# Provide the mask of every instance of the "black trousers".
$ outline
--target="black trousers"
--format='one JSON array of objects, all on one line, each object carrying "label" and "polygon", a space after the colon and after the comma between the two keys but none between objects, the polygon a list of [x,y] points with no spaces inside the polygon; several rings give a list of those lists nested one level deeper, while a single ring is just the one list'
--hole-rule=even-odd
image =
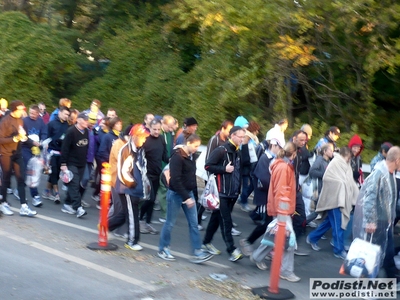
[{"label": "black trousers", "polygon": [[74,166],[69,164],[68,169],[73,173],[73,177],[72,179],[67,185],[68,187],[67,196],[65,200],[65,204],[70,205],[71,205],[73,209],[77,210],[81,205],[82,194],[81,193],[81,180],[83,176],[85,170],[85,166],[81,167]]},{"label": "black trousers", "polygon": [[232,198],[220,197],[220,210],[214,210],[211,215],[206,231],[205,237],[203,243],[204,245],[212,242],[213,237],[219,226],[221,227],[221,231],[222,237],[225,243],[227,248],[226,247],[227,252],[231,254],[236,248],[234,245],[234,241],[231,233],[232,227],[232,222],[231,213],[237,199],[238,198]]},{"label": "black trousers", "polygon": [[157,193],[160,185],[160,177],[158,176],[154,176],[148,175],[148,178],[151,184],[151,188],[150,199],[145,201],[144,202],[141,207],[140,212],[140,220],[143,220],[144,216],[145,214],[146,216],[146,223],[151,223],[151,220],[153,212],[154,205],[156,198]]},{"label": "black trousers", "polygon": [[126,194],[119,194],[120,199],[122,206],[123,214],[119,213],[114,214],[110,217],[108,221],[109,231],[112,231],[121,226],[127,221],[128,223],[128,241],[134,244],[138,243],[140,236],[139,217],[138,219],[139,211],[139,203],[140,199]]},{"label": "black trousers", "polygon": [[269,223],[273,220],[273,217],[266,214],[265,213],[264,222],[261,224],[256,226],[252,232],[247,239],[247,241],[251,244],[252,244],[259,238],[264,235],[265,232]]},{"label": "black trousers", "polygon": [[25,184],[24,180],[25,176],[25,168],[23,158],[21,153],[17,153],[10,156],[0,155],[0,163],[2,170],[3,174],[1,190],[2,199],[1,202],[5,202],[7,199],[7,188],[10,187],[10,183],[13,169],[17,182],[17,187],[20,199],[21,204],[26,204]]},{"label": "black trousers", "polygon": [[295,213],[292,218],[293,224],[293,228],[295,232],[297,238],[304,234],[305,233],[306,225],[307,220],[306,219],[305,209],[304,200],[303,202],[301,191],[297,191],[296,194],[296,200]]}]

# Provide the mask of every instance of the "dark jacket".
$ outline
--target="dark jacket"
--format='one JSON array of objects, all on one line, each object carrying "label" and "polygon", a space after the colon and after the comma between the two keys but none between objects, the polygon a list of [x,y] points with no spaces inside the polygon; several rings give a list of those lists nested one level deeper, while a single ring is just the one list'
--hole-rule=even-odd
[{"label": "dark jacket", "polygon": [[267,204],[268,193],[271,176],[270,169],[269,170],[270,164],[274,158],[273,154],[267,150],[259,157],[259,159],[253,173],[254,196],[253,203],[258,206],[265,205]]},{"label": "dark jacket", "polygon": [[196,165],[195,161],[192,156],[190,156],[183,150],[181,145],[177,145],[173,150],[170,160],[169,164],[170,174],[169,189],[177,193],[182,197],[182,202],[190,198],[190,193],[196,186]]},{"label": "dark jacket", "polygon": [[159,177],[162,171],[162,163],[168,163],[167,151],[166,144],[164,139],[161,135],[156,137],[149,135],[143,145],[143,149],[145,150],[145,154],[147,162],[147,173],[149,177],[155,178]]},{"label": "dark jacket", "polygon": [[[218,188],[221,197],[237,198],[240,192],[241,184],[241,174],[243,166],[250,165],[250,160],[248,146],[247,144],[241,146],[241,150],[236,150],[236,146],[229,141],[228,141],[223,145],[216,148],[210,155],[205,165],[205,169],[209,172],[215,174]],[[234,171],[231,173],[226,173],[226,166],[231,163],[234,167]]]},{"label": "dark jacket", "polygon": [[326,169],[330,161],[329,160],[327,161],[322,157],[324,156],[319,155],[316,159],[314,163],[310,169],[309,176],[313,179],[318,179],[318,192],[320,193],[322,189],[322,183],[323,183],[322,179]]},{"label": "dark jacket", "polygon": [[51,150],[61,151],[62,143],[66,132],[69,127],[69,125],[67,121],[63,122],[56,115],[55,120],[51,121],[47,124],[48,133],[47,137],[52,139],[50,143],[49,144],[48,149]]},{"label": "dark jacket", "polygon": [[364,148],[364,146],[361,139],[358,135],[354,135],[350,140],[347,146],[351,149],[353,146],[358,145],[360,146],[360,151],[356,156],[352,156],[350,163],[353,173],[353,177],[355,181],[359,186],[359,188],[363,180],[363,175],[361,170],[362,168],[362,160],[360,155]]},{"label": "dark jacket", "polygon": [[96,157],[103,163],[104,162],[108,162],[112,146],[115,140],[118,139],[118,135],[112,130],[107,133],[101,138],[99,147],[97,153]]},{"label": "dark jacket", "polygon": [[78,167],[85,167],[87,162],[87,155],[89,143],[89,134],[88,129],[84,129],[82,133],[76,126],[72,126],[66,131],[65,138],[62,145],[61,154],[61,165],[65,164],[68,166],[70,165]]}]

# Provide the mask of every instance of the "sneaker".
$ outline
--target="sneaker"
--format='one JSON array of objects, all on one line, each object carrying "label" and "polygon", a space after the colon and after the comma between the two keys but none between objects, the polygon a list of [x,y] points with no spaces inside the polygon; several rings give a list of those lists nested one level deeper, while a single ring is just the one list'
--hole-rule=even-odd
[{"label": "sneaker", "polygon": [[334,246],[334,242],[332,238],[330,241],[330,244],[333,248]]},{"label": "sneaker", "polygon": [[61,200],[60,202],[60,198],[59,193],[57,193],[55,194],[53,200],[54,198],[54,203],[56,204],[60,204]]},{"label": "sneaker", "polygon": [[101,206],[98,204],[96,204],[96,208],[99,210],[101,210]]},{"label": "sneaker", "polygon": [[248,239],[242,239],[239,241],[241,248],[241,250],[244,256],[249,256],[251,255],[253,251],[253,247],[252,246],[247,240]]},{"label": "sneaker", "polygon": [[45,199],[51,200],[54,201],[54,196],[49,192],[51,191],[44,191],[42,194],[42,198]]},{"label": "sneaker", "polygon": [[159,203],[157,202],[156,202],[153,207],[153,210],[156,211],[160,211],[161,209],[161,207]]},{"label": "sneaker", "polygon": [[154,227],[147,223],[145,224],[145,228],[148,232],[149,233],[155,235],[159,233],[159,231],[154,228]]},{"label": "sneaker", "polygon": [[28,205],[26,204],[22,204],[21,207],[20,212],[20,216],[25,216],[32,217],[36,215],[38,213],[35,211],[30,209]]},{"label": "sneaker", "polygon": [[198,225],[198,229],[199,231],[203,231],[204,229],[205,228],[201,225]]},{"label": "sneaker", "polygon": [[280,275],[280,279],[281,278],[290,282],[296,282],[300,281],[301,278],[297,276],[293,273],[290,274],[286,276],[284,275]]},{"label": "sneaker", "polygon": [[14,214],[11,210],[8,203],[6,202],[2,202],[4,203],[0,204],[0,211],[5,215],[6,215],[10,216]]},{"label": "sneaker", "polygon": [[130,241],[124,244],[125,248],[135,251],[139,251],[143,249],[144,248],[140,245],[136,243],[135,245],[134,243]]},{"label": "sneaker", "polygon": [[298,247],[294,252],[295,255],[302,256],[306,256],[310,255],[310,252],[306,250],[301,249],[299,246]]},{"label": "sneaker", "polygon": [[308,223],[307,226],[312,228],[316,228],[318,226],[316,222],[312,221]]},{"label": "sneaker", "polygon": [[238,226],[237,223],[233,222],[232,223],[232,227],[237,227]]},{"label": "sneaker", "polygon": [[203,220],[203,221],[207,219],[207,216],[206,215],[202,215],[201,220]]},{"label": "sneaker", "polygon": [[19,200],[20,200],[19,193],[17,189],[14,189],[13,191],[13,195]]},{"label": "sneaker", "polygon": [[209,260],[214,256],[210,253],[206,252],[202,250],[197,250],[195,251],[199,253],[197,254],[196,254],[190,259],[190,263],[191,262],[196,264],[201,263]]},{"label": "sneaker", "polygon": [[100,202],[100,196],[98,195],[92,195],[91,198],[93,200],[96,202]]},{"label": "sneaker", "polygon": [[259,262],[254,261],[254,259],[252,255],[250,255],[250,261],[256,264],[257,267],[261,270],[267,270],[268,268],[267,264],[263,261]]},{"label": "sneaker", "polygon": [[144,221],[139,221],[140,233],[145,234],[146,234],[150,233],[148,229],[147,231],[146,225]]},{"label": "sneaker", "polygon": [[231,232],[232,236],[237,236],[241,235],[241,232],[237,230],[234,228],[232,228]]},{"label": "sneaker", "polygon": [[344,251],[340,252],[342,253],[334,253],[334,257],[345,260],[347,255],[348,254]]},{"label": "sneaker", "polygon": [[81,200],[81,205],[82,207],[87,208],[91,206],[90,204],[83,200]]},{"label": "sneaker", "polygon": [[247,212],[249,212],[253,210],[247,205],[249,204],[242,204],[244,205],[240,205],[241,210]]},{"label": "sneaker", "polygon": [[161,258],[168,261],[174,261],[175,259],[175,258],[170,252],[169,248],[165,247],[164,248],[163,250],[158,252],[157,255]]},{"label": "sneaker", "polygon": [[12,194],[13,192],[14,191],[10,188],[7,188],[7,194]]},{"label": "sneaker", "polygon": [[128,234],[127,233],[121,234],[116,232],[112,232],[112,234],[116,237],[117,237],[121,238],[126,239],[128,238]]},{"label": "sneaker", "polygon": [[166,219],[164,218],[159,218],[159,220],[161,223],[165,223],[166,221]]},{"label": "sneaker", "polygon": [[235,262],[243,257],[243,255],[239,249],[237,247],[232,253],[229,259],[230,261]]},{"label": "sneaker", "polygon": [[78,212],[74,209],[73,209],[71,205],[64,204],[61,209],[62,212],[69,214],[75,214]]},{"label": "sneaker", "polygon": [[322,214],[321,213],[317,215],[319,216],[316,217],[316,220],[318,220],[322,219]]},{"label": "sneaker", "polygon": [[202,246],[202,250],[206,251],[211,254],[213,255],[217,255],[221,254],[221,251],[219,250],[214,246],[210,243],[208,244],[203,244]]},{"label": "sneaker", "polygon": [[316,244],[318,243],[315,243],[311,242],[309,236],[307,236],[306,241],[306,243],[310,245],[312,249],[316,251],[320,251],[322,249]]},{"label": "sneaker", "polygon": [[38,207],[42,206],[42,202],[40,198],[40,196],[36,195],[38,196],[34,196],[32,200],[32,204],[34,207]]},{"label": "sneaker", "polygon": [[82,207],[82,206],[78,208],[76,214],[77,214],[77,218],[81,218],[82,216],[87,215],[87,213]]},{"label": "sneaker", "polygon": [[321,240],[326,240],[327,238],[324,234],[322,237],[321,235]]}]

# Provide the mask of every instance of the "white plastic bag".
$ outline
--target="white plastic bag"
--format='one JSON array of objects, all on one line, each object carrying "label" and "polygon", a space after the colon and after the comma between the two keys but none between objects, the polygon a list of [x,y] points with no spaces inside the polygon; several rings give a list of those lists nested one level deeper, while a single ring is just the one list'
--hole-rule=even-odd
[{"label": "white plastic bag", "polygon": [[204,207],[209,209],[212,210],[219,209],[219,204],[220,204],[218,188],[216,183],[215,176],[214,174],[211,174],[208,179],[207,183],[202,194],[200,198],[200,202]]},{"label": "white plastic bag", "polygon": [[[377,245],[359,238],[355,238],[351,245],[345,260],[341,269],[340,273],[350,275],[357,278],[375,278],[379,271],[380,265],[380,261],[381,247]],[[371,238],[372,241],[372,235]]]},{"label": "white plastic bag", "polygon": [[36,156],[33,156],[28,162],[27,167],[26,176],[27,174],[25,182],[28,187],[33,188],[38,186],[40,181],[41,174],[43,169],[43,160]]}]

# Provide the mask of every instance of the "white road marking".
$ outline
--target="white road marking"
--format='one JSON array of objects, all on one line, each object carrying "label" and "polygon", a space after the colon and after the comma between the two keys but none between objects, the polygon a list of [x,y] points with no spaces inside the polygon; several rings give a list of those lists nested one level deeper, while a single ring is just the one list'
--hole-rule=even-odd
[{"label": "white road marking", "polygon": [[105,267],[71,255],[41,244],[33,241],[31,241],[13,234],[0,230],[0,235],[18,242],[35,248],[61,258],[65,260],[68,260],[83,266],[94,270],[115,278],[137,286],[150,291],[154,291],[158,289],[158,288],[146,282],[139,280],[133,278],[117,272],[112,270]]},{"label": "white road marking", "polygon": [[[98,235],[98,230],[93,229],[79,225],[64,221],[54,218],[38,214],[34,218],[39,218],[44,220],[62,225],[77,229]],[[232,267],[218,263],[209,260],[209,261],[206,262],[207,265],[211,265],[215,267],[227,269],[229,269]],[[191,257],[192,256],[186,254],[175,251],[172,250],[171,253],[175,256],[186,259],[190,259]],[[158,252],[159,251],[158,247],[153,245],[141,242],[140,241],[140,245],[144,247]],[[11,210],[17,213],[19,213],[19,209],[14,208],[10,207]],[[120,240],[125,241],[125,239],[117,237],[112,238]]]}]

